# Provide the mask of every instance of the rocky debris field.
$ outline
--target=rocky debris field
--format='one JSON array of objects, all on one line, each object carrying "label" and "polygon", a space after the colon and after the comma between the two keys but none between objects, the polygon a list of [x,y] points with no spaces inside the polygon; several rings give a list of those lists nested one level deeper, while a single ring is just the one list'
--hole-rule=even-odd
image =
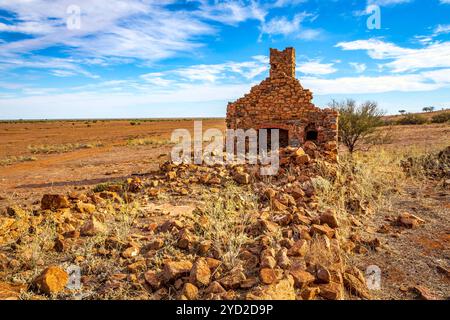
[{"label": "rocky debris field", "polygon": [[[74,191],[67,194],[46,194],[32,209],[11,205],[0,217],[0,299],[281,299],[285,300],[338,299],[371,299],[364,273],[349,261],[349,256],[378,248],[382,244],[375,238],[363,238],[349,231],[361,225],[357,218],[343,214],[340,209],[324,206],[317,193],[317,181],[341,178],[337,170],[337,155],[331,152],[320,152],[313,143],[308,143],[302,148],[285,148],[280,151],[281,167],[276,177],[260,176],[258,166],[232,165],[216,165],[211,167],[189,164],[162,163],[159,170],[143,176],[136,176],[123,181],[98,185],[90,191]],[[420,217],[404,213],[393,224],[411,228],[420,227],[424,222]],[[369,211],[369,205],[354,195],[346,204],[349,210]]]}]

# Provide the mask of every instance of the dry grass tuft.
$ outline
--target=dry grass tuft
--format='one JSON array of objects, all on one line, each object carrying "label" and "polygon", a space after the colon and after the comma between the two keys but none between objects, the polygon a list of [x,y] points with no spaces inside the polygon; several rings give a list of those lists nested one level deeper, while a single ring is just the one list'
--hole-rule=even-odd
[{"label": "dry grass tuft", "polygon": [[126,144],[129,146],[156,146],[154,147],[160,146],[167,145],[171,144],[171,141],[159,138],[151,137],[147,137],[143,138],[129,139]]},{"label": "dry grass tuft", "polygon": [[232,183],[226,185],[219,195],[210,195],[205,199],[206,205],[203,211],[203,216],[208,222],[206,227],[199,228],[198,233],[203,239],[212,241],[212,245],[217,254],[221,257],[226,269],[230,270],[240,265],[239,255],[244,245],[252,241],[246,231],[256,217],[255,212],[257,208],[257,199],[254,194]]},{"label": "dry grass tuft", "polygon": [[102,142],[91,142],[89,143],[75,143],[48,145],[49,144],[35,145],[29,145],[28,148],[29,151],[34,154],[45,154],[64,153],[73,151],[81,149],[87,149],[104,146]]},{"label": "dry grass tuft", "polygon": [[0,166],[5,166],[10,165],[16,163],[24,162],[35,161],[37,160],[37,158],[33,156],[11,156],[13,157],[8,157],[0,159]]}]

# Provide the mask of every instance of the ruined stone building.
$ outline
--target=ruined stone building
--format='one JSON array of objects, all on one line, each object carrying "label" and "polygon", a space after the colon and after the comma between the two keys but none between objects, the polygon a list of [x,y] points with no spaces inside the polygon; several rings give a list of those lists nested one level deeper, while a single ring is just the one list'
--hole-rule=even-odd
[{"label": "ruined stone building", "polygon": [[[228,105],[226,122],[229,129],[242,129],[246,130],[252,128],[256,130],[265,129],[279,129],[280,147],[293,146],[300,146],[309,140],[314,142],[318,147],[322,147],[330,151],[336,151],[337,145],[337,129],[338,113],[331,109],[320,109],[312,103],[312,92],[303,88],[300,82],[295,76],[295,48],[287,48],[284,50],[270,49],[270,76],[257,85],[251,88],[250,92],[243,97]],[[268,139],[270,139],[270,130],[268,130]]]}]

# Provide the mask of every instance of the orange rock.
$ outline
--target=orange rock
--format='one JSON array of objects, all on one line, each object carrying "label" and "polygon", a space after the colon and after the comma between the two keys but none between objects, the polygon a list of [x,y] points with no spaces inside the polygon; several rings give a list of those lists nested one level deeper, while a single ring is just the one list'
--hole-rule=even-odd
[{"label": "orange rock", "polygon": [[309,247],[308,248],[308,243],[306,240],[302,239],[301,239],[297,241],[293,244],[293,245],[288,251],[288,256],[298,256],[303,257],[307,254]]},{"label": "orange rock", "polygon": [[353,275],[348,273],[344,273],[343,278],[344,285],[350,293],[354,294],[362,298],[366,299],[370,299],[371,297],[366,285],[366,284],[359,279]]},{"label": "orange rock", "polygon": [[291,275],[275,283],[261,287],[258,287],[247,293],[246,298],[248,300],[295,300],[296,296],[294,286],[294,281]]},{"label": "orange rock", "polygon": [[417,228],[419,225],[424,223],[425,221],[422,219],[414,215],[407,212],[405,212],[400,214],[397,220],[398,223],[403,226],[412,229]]},{"label": "orange rock", "polygon": [[0,282],[0,300],[19,300],[21,292],[26,291],[26,285],[15,285],[4,282]]},{"label": "orange rock", "polygon": [[320,290],[320,296],[326,299],[331,300],[339,300],[343,299],[343,290],[342,285],[338,284],[340,283],[331,282],[328,284],[321,285],[319,286]]},{"label": "orange rock", "polygon": [[319,294],[320,290],[320,288],[318,287],[306,287],[301,293],[301,295],[302,299],[307,300],[314,300],[317,295]]},{"label": "orange rock", "polygon": [[185,283],[182,291],[182,295],[183,295],[189,300],[194,300],[198,298],[198,288],[194,285],[190,283]]},{"label": "orange rock", "polygon": [[336,216],[335,212],[334,212],[330,210],[320,215],[319,219],[321,224],[326,224],[330,227],[333,228],[337,228],[339,225]]},{"label": "orange rock", "polygon": [[314,234],[321,234],[325,235],[329,238],[332,239],[335,233],[334,229],[333,229],[326,225],[321,225],[313,224],[311,228],[311,233]]},{"label": "orange rock", "polygon": [[106,233],[107,231],[107,227],[93,216],[91,216],[84,224],[81,228],[80,233],[83,236],[93,236],[99,234]]},{"label": "orange rock", "polygon": [[166,281],[169,281],[174,280],[179,277],[185,275],[189,274],[190,271],[192,267],[192,263],[189,261],[185,260],[183,261],[170,261],[165,263],[163,269],[163,276]]},{"label": "orange rock", "polygon": [[50,266],[43,271],[33,282],[33,283],[40,292],[47,294],[53,294],[61,292],[65,287],[68,281],[69,277],[67,273],[64,270],[57,266]]},{"label": "orange rock", "polygon": [[159,289],[161,284],[161,281],[158,275],[155,271],[151,270],[148,270],[144,275],[145,281],[155,290]]},{"label": "orange rock", "polygon": [[69,208],[70,204],[68,200],[65,196],[61,195],[53,194],[45,194],[42,199],[41,202],[41,209],[44,210],[50,210],[54,211],[60,209]]},{"label": "orange rock", "polygon": [[289,271],[292,276],[294,280],[295,286],[298,288],[303,288],[307,286],[315,280],[315,277],[310,273],[300,268],[291,268]]},{"label": "orange rock", "polygon": [[206,286],[210,283],[211,273],[210,269],[206,260],[206,259],[202,258],[198,258],[194,263],[194,264],[190,272],[190,274],[189,281],[194,284],[201,286]]},{"label": "orange rock", "polygon": [[281,272],[283,272],[281,270],[277,270],[268,268],[262,268],[259,273],[259,277],[262,283],[266,284],[270,284],[275,282],[279,277]]}]

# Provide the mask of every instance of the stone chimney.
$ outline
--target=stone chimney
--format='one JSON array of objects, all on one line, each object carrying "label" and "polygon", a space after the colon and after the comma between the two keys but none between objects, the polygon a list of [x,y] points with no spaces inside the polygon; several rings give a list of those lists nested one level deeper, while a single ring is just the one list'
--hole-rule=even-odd
[{"label": "stone chimney", "polygon": [[286,76],[295,78],[295,48],[289,47],[284,50],[280,51],[276,49],[270,49],[270,78],[276,78]]}]

